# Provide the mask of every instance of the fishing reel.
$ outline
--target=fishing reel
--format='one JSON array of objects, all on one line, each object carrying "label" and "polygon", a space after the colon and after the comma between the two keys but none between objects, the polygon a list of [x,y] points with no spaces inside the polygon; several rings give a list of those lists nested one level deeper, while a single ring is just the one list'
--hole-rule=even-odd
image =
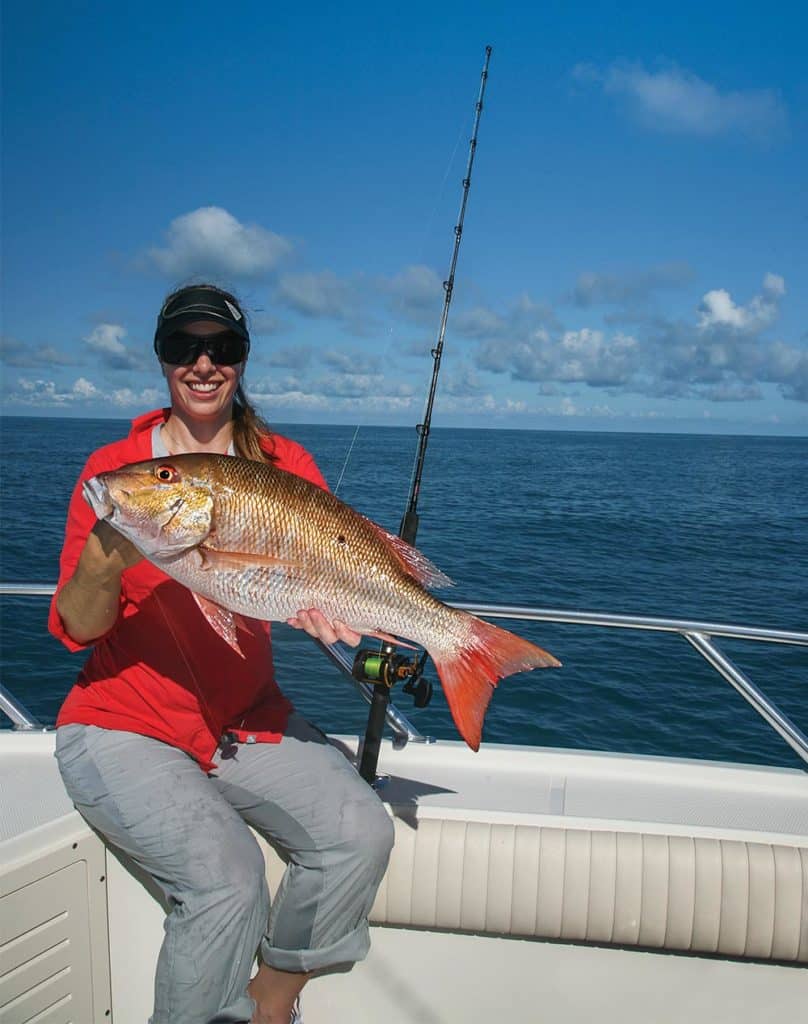
[{"label": "fishing reel", "polygon": [[427,657],[426,650],[419,656],[409,657],[397,652],[391,644],[385,644],[381,651],[362,649],[357,652],[353,663],[352,674],[356,680],[374,685],[382,684],[390,688],[397,682],[406,680],[402,688],[404,692],[413,697],[415,707],[420,708],[426,707],[432,699],[433,689],[432,682],[422,676]]}]

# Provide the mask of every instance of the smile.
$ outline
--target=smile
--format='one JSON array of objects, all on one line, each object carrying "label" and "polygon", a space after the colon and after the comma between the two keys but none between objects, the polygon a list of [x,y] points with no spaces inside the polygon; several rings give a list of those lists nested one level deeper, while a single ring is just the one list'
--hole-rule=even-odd
[{"label": "smile", "polygon": [[186,382],[188,387],[193,391],[201,393],[208,393],[216,390],[220,387],[222,382],[208,383],[190,382]]}]

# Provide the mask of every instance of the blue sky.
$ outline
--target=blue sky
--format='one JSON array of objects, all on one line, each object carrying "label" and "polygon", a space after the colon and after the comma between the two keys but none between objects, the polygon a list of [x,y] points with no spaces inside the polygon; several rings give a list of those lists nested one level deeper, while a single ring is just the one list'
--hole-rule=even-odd
[{"label": "blue sky", "polygon": [[243,300],[254,327],[247,386],[269,421],[416,424],[424,406],[485,47],[494,48],[434,419],[434,425],[808,434],[808,344],[805,17],[797,3],[761,9],[733,4],[350,4],[70,3],[6,1],[3,28],[3,412],[17,415],[133,416],[166,400],[150,341],[161,298],[179,283],[208,279],[232,287]]}]

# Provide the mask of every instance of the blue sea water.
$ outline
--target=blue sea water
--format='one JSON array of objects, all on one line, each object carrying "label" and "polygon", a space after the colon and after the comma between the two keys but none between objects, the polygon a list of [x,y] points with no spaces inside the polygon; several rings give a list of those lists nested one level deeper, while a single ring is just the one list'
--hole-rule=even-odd
[{"label": "blue sea water", "polygon": [[[808,631],[808,438],[790,438],[432,429],[420,504],[418,546],[458,584],[444,596],[456,600],[691,618]],[[679,636],[600,628],[518,622],[505,624],[557,654],[564,668],[514,676],[499,685],[486,718],[484,740],[798,766],[803,762]],[[88,452],[126,432],[128,424],[122,421],[16,418],[1,421],[4,458],[0,510],[0,580],[55,582],[67,501]],[[51,723],[80,666],[83,655],[70,655],[45,632],[45,599],[1,597],[1,682],[43,720]],[[416,438],[413,429],[362,427],[356,435],[338,495],[395,533],[407,498]],[[279,624],[274,631],[278,680],[301,710],[329,732],[363,732],[368,709],[306,636]],[[808,648],[725,640],[722,647],[803,731],[808,732]],[[309,447],[333,487],[354,438],[354,427],[280,425],[278,429]],[[402,692],[393,697],[421,731],[440,738],[458,738],[438,686],[431,706],[417,711]]]}]

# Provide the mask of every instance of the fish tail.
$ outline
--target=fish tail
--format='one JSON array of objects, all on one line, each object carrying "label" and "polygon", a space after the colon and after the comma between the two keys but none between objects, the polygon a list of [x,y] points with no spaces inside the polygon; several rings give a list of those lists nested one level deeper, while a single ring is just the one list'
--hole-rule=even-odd
[{"label": "fish tail", "polygon": [[540,667],[560,666],[560,662],[548,652],[508,631],[472,616],[468,616],[469,621],[467,638],[449,653],[431,652],[454,722],[461,736],[474,751],[479,749],[485,713],[499,679],[518,672]]}]

